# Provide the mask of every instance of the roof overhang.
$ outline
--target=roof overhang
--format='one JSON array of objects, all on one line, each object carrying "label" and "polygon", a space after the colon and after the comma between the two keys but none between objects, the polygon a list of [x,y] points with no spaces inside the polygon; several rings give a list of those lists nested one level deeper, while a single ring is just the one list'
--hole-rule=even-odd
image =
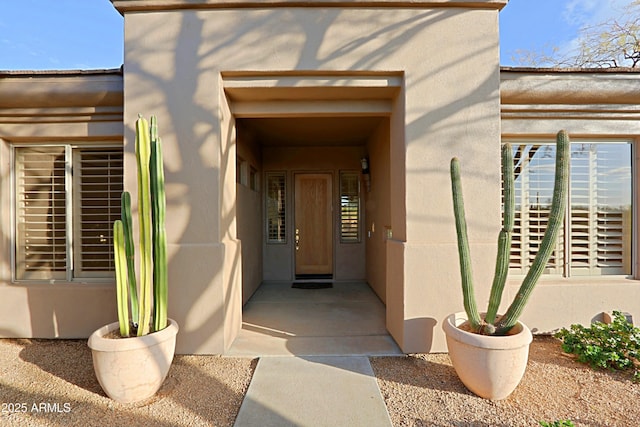
[{"label": "roof overhang", "polygon": [[501,73],[501,130],[503,137],[552,137],[560,129],[567,129],[572,136],[595,137],[636,138],[640,133],[640,70],[632,69],[520,69],[502,68]]},{"label": "roof overhang", "polygon": [[94,70],[92,71],[14,71],[0,72],[0,108],[29,108],[72,107],[123,106],[123,79],[121,70]]},{"label": "roof overhang", "polygon": [[473,1],[465,0],[306,0],[184,0],[111,0],[115,8],[122,14],[130,12],[186,9],[245,8],[258,8],[295,7],[319,7],[326,8],[330,7],[353,8],[371,7],[380,8],[441,8],[496,9],[500,10],[507,4],[509,0],[477,0]]},{"label": "roof overhang", "polygon": [[528,68],[501,68],[500,81],[501,100],[502,104],[640,104],[640,69],[560,69]]}]

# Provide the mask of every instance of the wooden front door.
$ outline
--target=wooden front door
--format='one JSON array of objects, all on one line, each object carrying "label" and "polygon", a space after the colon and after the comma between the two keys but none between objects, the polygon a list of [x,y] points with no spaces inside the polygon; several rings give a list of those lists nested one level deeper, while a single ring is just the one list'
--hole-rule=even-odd
[{"label": "wooden front door", "polygon": [[295,271],[296,275],[331,275],[333,271],[333,245],[332,232],[333,228],[332,213],[332,175],[325,173],[316,173],[312,174],[295,174],[295,197]]}]

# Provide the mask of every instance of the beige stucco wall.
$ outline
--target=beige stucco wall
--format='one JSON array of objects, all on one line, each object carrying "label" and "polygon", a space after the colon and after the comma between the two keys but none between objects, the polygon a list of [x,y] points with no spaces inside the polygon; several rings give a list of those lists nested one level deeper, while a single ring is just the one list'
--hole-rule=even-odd
[{"label": "beige stucco wall", "polygon": [[0,337],[84,338],[103,325],[117,320],[115,285],[113,281],[98,283],[75,282],[71,283],[12,282],[13,229],[11,214],[13,204],[11,145],[17,143],[75,142],[81,144],[88,141],[120,145],[122,140],[122,76],[118,70],[90,72],[17,72],[0,74],[0,314]]},{"label": "beige stucco wall", "polygon": [[[258,148],[236,131],[235,115],[260,116],[302,114],[362,114],[386,117],[361,147],[340,147],[325,151],[273,148],[263,156],[263,164],[286,169],[291,175],[295,170],[356,168],[364,151],[372,163],[372,191],[364,195],[366,252],[360,271],[387,305],[387,328],[405,352],[446,351],[440,325],[446,314],[462,309],[448,170],[451,156],[461,158],[479,306],[486,305],[499,223],[499,142],[501,138],[551,137],[562,127],[579,137],[639,139],[640,73],[532,71],[499,70],[497,63],[497,11],[502,1],[460,2],[456,1],[412,2],[368,2],[366,7],[348,9],[343,1],[330,8],[287,8],[284,0],[271,10],[244,1],[226,2],[227,10],[207,1],[208,10],[181,10],[181,0],[115,1],[137,10],[164,3],[166,11],[127,14],[124,83],[119,72],[3,74],[0,79],[0,324],[0,337],[85,337],[101,325],[115,320],[114,284],[58,283],[54,285],[11,282],[11,143],[62,140],[121,142],[124,103],[126,186],[134,189],[133,124],[138,113],[158,115],[165,145],[170,251],[170,315],[181,324],[178,353],[224,353],[240,327],[243,300],[269,272],[260,273],[262,254],[253,245],[263,241],[250,230],[263,227],[254,208],[263,202],[236,185],[235,154],[258,160]],[[640,317],[637,249],[631,278],[541,280],[522,318],[534,331],[545,332],[577,322],[587,323],[604,310],[621,309]],[[515,294],[519,281],[509,281],[507,301]],[[288,165],[281,163],[283,153],[296,159]],[[337,93],[350,101],[331,104]],[[383,239],[388,224],[393,238]],[[330,159],[347,157],[345,165]],[[285,96],[288,107],[278,104]],[[637,230],[632,237],[637,248]]]},{"label": "beige stucco wall", "polygon": [[[565,128],[573,139],[620,139],[638,144],[640,140],[640,73],[630,70],[600,70],[593,72],[585,70],[512,70],[506,69],[501,72],[501,119],[503,140],[515,140],[522,138],[542,138],[553,139],[558,130]],[[640,315],[640,288],[637,245],[639,221],[635,217],[633,236],[626,236],[634,242],[633,277],[574,277],[562,279],[541,278],[521,319],[535,332],[549,332],[574,323],[588,324],[604,311],[620,310],[629,312],[636,322]],[[511,301],[521,282],[520,278],[510,278],[505,295],[506,303]],[[639,177],[636,169],[634,186],[634,203],[638,201]],[[634,161],[638,160],[638,150],[635,146],[635,156]]]},{"label": "beige stucco wall", "polygon": [[390,165],[390,125],[388,120],[384,120],[369,139],[367,146],[371,168],[371,182],[369,191],[363,191],[363,197],[365,208],[365,232],[364,237],[366,241],[366,277],[368,283],[382,301],[386,302],[387,277],[386,272],[387,264],[386,248],[388,237],[387,231],[391,226],[391,192],[392,194],[389,163]]},{"label": "beige stucco wall", "polygon": [[245,163],[244,169],[238,173],[243,176],[240,183],[236,184],[237,208],[237,235],[242,243],[242,301],[244,305],[261,284],[263,277],[262,243],[263,239],[262,217],[263,211],[262,193],[263,181],[259,180],[257,189],[252,188],[249,175],[250,169],[254,168],[259,177],[262,178],[262,153],[258,142],[250,132],[243,132],[240,128],[237,133],[237,154]]},{"label": "beige stucco wall", "polygon": [[[454,232],[449,195],[448,162],[455,154],[462,158],[468,193],[483,196],[467,201],[477,275],[482,279],[490,273],[485,261],[492,258],[499,208],[498,165],[499,129],[498,8],[506,2],[475,2],[476,9],[461,7],[469,2],[433,2],[422,8],[419,2],[410,8],[394,7],[268,8],[185,10],[125,14],[125,150],[131,151],[133,122],[138,112],[153,112],[159,117],[167,153],[168,235],[171,253],[170,276],[190,291],[173,292],[169,312],[181,325],[177,351],[222,353],[231,344],[222,330],[240,325],[239,267],[233,255],[237,249],[231,207],[225,208],[225,201],[235,200],[235,180],[223,180],[226,175],[235,177],[233,121],[220,114],[226,102],[221,85],[221,71],[307,72],[312,69],[330,72],[393,71],[404,75],[403,97],[395,101],[391,127],[391,185],[401,190],[394,195],[390,223],[399,254],[395,268],[403,274],[389,276],[401,297],[388,300],[388,324],[404,351],[444,350],[444,341],[439,330],[425,331],[420,325],[437,322],[460,306]],[[223,258],[229,261],[223,272],[213,267]],[[133,175],[126,175],[127,187],[132,187]],[[131,162],[124,166],[132,172]]]}]

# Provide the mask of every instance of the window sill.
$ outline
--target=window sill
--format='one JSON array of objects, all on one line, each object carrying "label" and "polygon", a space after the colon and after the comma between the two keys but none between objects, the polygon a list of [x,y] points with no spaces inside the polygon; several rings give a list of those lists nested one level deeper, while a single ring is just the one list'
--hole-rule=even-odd
[{"label": "window sill", "polygon": [[12,282],[4,283],[5,286],[19,287],[33,289],[43,288],[58,289],[85,289],[108,288],[115,288],[115,282],[76,281],[73,282],[61,281],[46,282],[42,281],[14,281]]},{"label": "window sill", "polygon": [[[565,286],[569,287],[576,286],[636,286],[640,285],[640,280],[632,278],[631,276],[574,276],[569,278],[555,277],[544,277],[540,278],[537,285],[540,286]],[[522,282],[522,276],[508,279],[509,286],[519,287]]]}]

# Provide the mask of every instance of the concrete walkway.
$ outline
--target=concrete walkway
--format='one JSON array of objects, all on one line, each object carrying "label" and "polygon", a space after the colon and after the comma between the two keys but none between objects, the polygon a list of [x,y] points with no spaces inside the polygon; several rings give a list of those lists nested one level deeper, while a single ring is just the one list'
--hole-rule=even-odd
[{"label": "concrete walkway", "polygon": [[387,427],[392,425],[370,364],[368,358],[363,356],[318,356],[314,357],[266,357],[259,360],[256,370],[235,422],[235,427],[300,426],[312,426]]},{"label": "concrete walkway", "polygon": [[372,355],[403,355],[386,330],[384,305],[365,282],[337,283],[331,289],[291,289],[291,283],[264,283],[244,307],[242,330],[226,356],[260,358],[235,423],[236,427],[291,426],[319,427],[324,426],[375,427],[392,425],[368,358]]}]

